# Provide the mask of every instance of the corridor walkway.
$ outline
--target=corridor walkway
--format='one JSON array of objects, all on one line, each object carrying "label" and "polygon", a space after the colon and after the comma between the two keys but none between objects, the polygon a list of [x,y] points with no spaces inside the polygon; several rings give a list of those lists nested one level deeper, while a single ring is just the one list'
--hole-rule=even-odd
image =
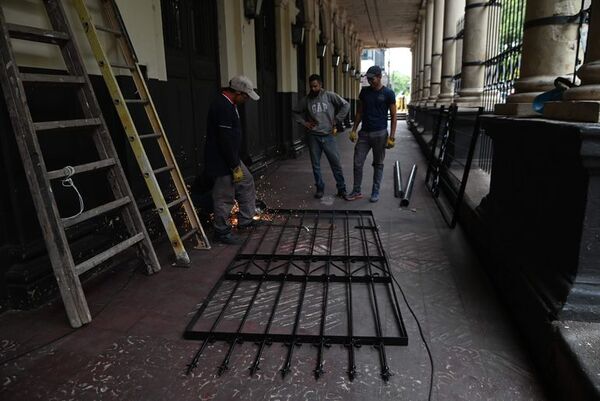
[{"label": "corridor walkway", "polygon": [[[239,346],[228,372],[219,377],[216,372],[227,348],[222,344],[211,345],[191,376],[185,376],[185,369],[200,343],[180,338],[194,311],[228,265],[236,251],[236,247],[215,245],[211,251],[193,251],[193,268],[179,269],[165,265],[160,274],[148,278],[131,267],[111,272],[85,288],[95,317],[91,324],[74,332],[69,328],[60,302],[29,312],[10,312],[0,316],[0,361],[9,361],[0,364],[0,399],[5,400],[291,400],[428,400],[430,365],[414,319],[403,302],[400,309],[410,338],[408,347],[386,347],[393,375],[387,384],[380,378],[378,355],[368,346],[357,350],[358,375],[352,383],[347,378],[347,351],[337,344],[325,351],[325,375],[316,381],[313,374],[316,348],[304,345],[296,350],[292,373],[282,379],[278,371],[284,360],[283,346],[274,343],[266,353],[258,376],[249,377],[248,370],[255,352],[255,344],[245,343]],[[327,162],[322,160],[326,184],[325,195],[320,201],[313,198],[312,174],[307,151],[297,159],[285,161],[271,167],[257,179],[259,195],[271,208],[348,209],[372,209],[380,229],[380,234],[392,268],[420,322],[432,352],[435,370],[432,400],[496,400],[501,401],[546,400],[521,341],[460,229],[448,230],[422,183],[426,168],[417,145],[401,120],[395,148],[387,153],[381,200],[373,205],[367,197],[350,203],[335,197],[335,185]],[[392,168],[395,160],[400,160],[405,182],[413,162],[418,165],[418,177],[409,209],[400,209],[393,195]],[[352,186],[352,146],[345,133],[338,137],[348,189]],[[372,169],[369,156],[365,170],[364,194],[369,195]]]}]

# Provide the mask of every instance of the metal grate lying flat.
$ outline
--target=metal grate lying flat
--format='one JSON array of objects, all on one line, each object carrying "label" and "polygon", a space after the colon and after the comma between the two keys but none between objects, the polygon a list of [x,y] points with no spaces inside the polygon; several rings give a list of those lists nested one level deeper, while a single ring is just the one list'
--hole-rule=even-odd
[{"label": "metal grate lying flat", "polygon": [[268,220],[252,231],[223,275],[204,301],[185,330],[185,339],[203,341],[189,366],[188,373],[194,369],[210,343],[224,340],[229,346],[218,369],[219,375],[229,369],[229,364],[237,344],[246,341],[255,342],[257,347],[253,363],[248,367],[252,375],[258,370],[266,347],[274,343],[282,343],[288,346],[281,372],[283,377],[289,372],[294,360],[295,345],[312,344],[316,346],[315,378],[322,376],[326,348],[333,344],[345,345],[348,350],[348,374],[351,381],[356,376],[355,348],[365,345],[372,345],[378,354],[382,379],[387,380],[390,374],[385,347],[407,345],[408,341],[390,269],[371,211],[299,210],[280,209],[267,211]]}]

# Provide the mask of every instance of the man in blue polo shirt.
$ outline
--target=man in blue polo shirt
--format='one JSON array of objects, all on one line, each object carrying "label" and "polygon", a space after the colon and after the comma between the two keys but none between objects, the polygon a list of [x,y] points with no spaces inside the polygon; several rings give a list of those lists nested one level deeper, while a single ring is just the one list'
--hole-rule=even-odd
[{"label": "man in blue polo shirt", "polygon": [[[352,142],[356,142],[354,153],[353,169],[354,175],[354,183],[352,192],[346,196],[346,200],[352,201],[363,197],[361,190],[364,163],[368,153],[372,148],[373,154],[373,184],[370,201],[376,203],[379,199],[380,187],[383,175],[385,149],[393,148],[395,141],[394,137],[397,123],[395,93],[381,84],[382,71],[379,66],[372,66],[367,71],[366,75],[369,85],[361,90],[359,97],[359,101],[352,131],[349,138]],[[388,111],[391,115],[391,125],[389,135],[387,129]],[[362,126],[360,132],[356,133],[357,128],[362,120]]]},{"label": "man in blue polo shirt", "polygon": [[240,158],[242,139],[241,125],[237,106],[246,102],[249,98],[253,100],[259,100],[258,94],[254,91],[252,82],[246,76],[236,76],[231,79],[228,87],[223,89],[210,105],[207,118],[207,136],[205,150],[206,175],[215,179],[212,193],[214,208],[214,219],[215,241],[233,245],[242,243],[240,238],[232,235],[229,220],[232,209],[236,199],[239,205],[238,222],[238,228],[244,228],[251,227],[255,224],[253,219],[256,209],[256,195],[253,177]]}]

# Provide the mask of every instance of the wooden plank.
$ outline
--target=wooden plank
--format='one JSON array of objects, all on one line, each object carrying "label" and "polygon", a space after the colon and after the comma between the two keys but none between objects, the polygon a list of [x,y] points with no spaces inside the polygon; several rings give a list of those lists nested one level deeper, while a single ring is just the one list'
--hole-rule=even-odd
[{"label": "wooden plank", "polygon": [[162,136],[162,134],[158,133],[155,133],[151,134],[147,134],[139,135],[139,138],[142,139],[147,139],[158,138]]},{"label": "wooden plank", "polygon": [[131,70],[131,71],[135,70],[135,67],[130,65],[118,63],[110,63],[110,66],[117,69],[124,69]]},{"label": "wooden plank", "polygon": [[181,240],[184,241],[188,239],[194,235],[195,234],[199,232],[200,231],[196,228],[193,228],[193,229],[186,233],[182,236],[181,235]]},{"label": "wooden plank", "polygon": [[12,38],[38,42],[49,43],[59,45],[66,43],[70,39],[67,33],[58,31],[42,29],[34,27],[16,24],[6,24],[9,33]]},{"label": "wooden plank", "polygon": [[80,128],[90,128],[99,126],[101,124],[101,120],[98,118],[91,118],[87,119],[65,120],[42,122],[34,123],[34,128],[38,133],[41,132],[53,131],[62,130],[70,130]]},{"label": "wooden plank", "polygon": [[[114,166],[116,163],[115,159],[110,158],[102,160],[85,164],[74,166],[75,174],[78,174],[97,170]],[[67,176],[63,168],[60,170],[55,170],[48,172],[48,177],[50,180],[57,179],[61,179]]]},{"label": "wooden plank", "polygon": [[149,102],[148,100],[140,99],[125,99],[125,102],[128,104],[140,104],[144,105],[149,104]]},{"label": "wooden plank", "polygon": [[74,218],[68,219],[63,218],[62,223],[64,228],[67,228],[88,220],[99,216],[107,213],[111,211],[119,208],[131,202],[130,197],[124,197],[124,198],[113,201],[90,210],[85,212],[78,216]]},{"label": "wooden plank", "polygon": [[23,73],[21,76],[22,81],[26,83],[47,84],[57,84],[78,85],[85,84],[85,78],[81,76],[63,75],[44,74],[40,74]]},{"label": "wooden plank", "polygon": [[107,260],[124,251],[128,249],[138,243],[144,239],[144,233],[139,233],[99,254],[75,266],[76,275],[80,275],[99,265]]},{"label": "wooden plank", "polygon": [[95,25],[96,30],[108,33],[110,33],[117,36],[121,36],[122,34],[122,32],[118,30],[103,26],[97,25]]}]

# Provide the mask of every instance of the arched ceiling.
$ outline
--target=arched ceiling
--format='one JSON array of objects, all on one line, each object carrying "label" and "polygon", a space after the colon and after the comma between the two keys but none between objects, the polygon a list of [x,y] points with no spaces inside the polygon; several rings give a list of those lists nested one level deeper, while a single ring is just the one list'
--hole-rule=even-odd
[{"label": "arched ceiling", "polygon": [[354,23],[354,28],[357,32],[365,47],[410,47],[419,9],[423,0],[338,0],[334,2],[342,9],[346,11],[347,18]]}]

